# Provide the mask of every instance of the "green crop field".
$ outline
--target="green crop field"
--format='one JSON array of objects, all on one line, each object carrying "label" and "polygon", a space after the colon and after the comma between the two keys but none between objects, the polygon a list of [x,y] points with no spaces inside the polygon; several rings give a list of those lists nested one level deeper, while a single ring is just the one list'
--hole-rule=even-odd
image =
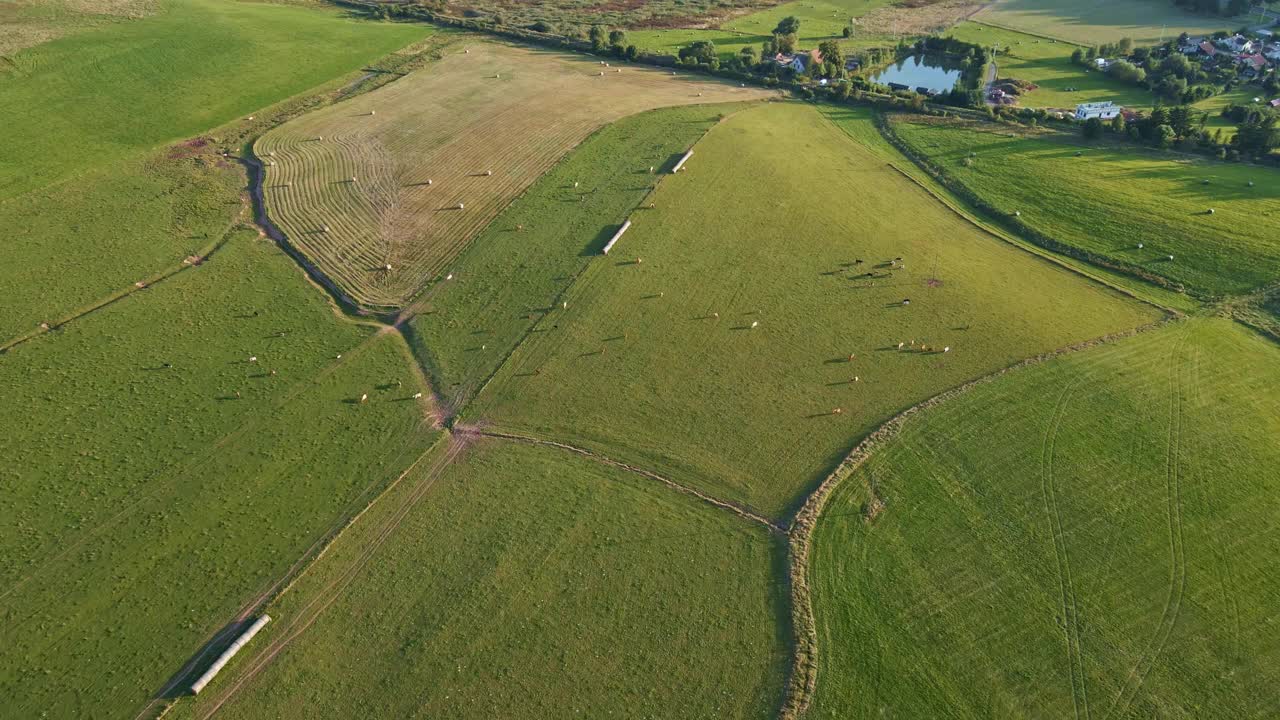
[{"label": "green crop field", "polygon": [[[319,708],[332,717],[556,717],[769,718],[775,714],[786,670],[785,597],[781,540],[764,529],[632,474],[561,450],[483,438],[435,454],[374,508],[269,611],[275,621],[198,700],[180,703],[173,718],[205,718],[217,708],[219,718],[308,718]],[[333,603],[310,625],[316,603]],[[258,665],[283,647],[270,665]],[[286,642],[302,626],[307,632]]]},{"label": "green crop field", "polygon": [[649,175],[649,166],[665,172],[721,118],[750,105],[728,104],[663,108],[622,119],[594,133],[499,215],[453,264],[454,279],[432,286],[409,325],[410,338],[424,365],[432,369],[436,389],[453,408],[465,405],[563,292],[663,176]]},{"label": "green crop field", "polygon": [[1078,46],[974,22],[965,22],[950,30],[948,34],[962,40],[998,49],[996,60],[999,78],[1024,80],[1038,85],[1037,89],[1021,95],[1019,104],[1025,107],[1073,109],[1080,103],[1111,101],[1123,106],[1138,109],[1146,109],[1152,105],[1153,97],[1150,92],[1135,86],[1114,81],[1104,73],[1082,67],[1071,62],[1071,54]]},{"label": "green crop field", "polygon": [[282,252],[250,231],[240,231],[206,263],[10,351],[0,361],[0,377],[10,408],[0,429],[5,524],[0,529],[0,694],[13,717],[130,717],[227,622],[308,552],[309,547],[369,500],[423,451],[432,436],[424,407],[407,398],[420,389],[400,340],[338,318]]},{"label": "green crop field", "polygon": [[[472,420],[599,449],[774,515],[783,513],[848,449],[851,442],[899,409],[955,384],[1035,353],[1148,322],[1155,314],[985,235],[941,205],[808,106],[771,104],[734,115],[700,141],[686,172],[667,178],[652,197],[657,208],[634,213],[634,225],[611,256],[597,258],[545,314],[489,387],[464,414]],[[907,269],[888,268],[895,257],[903,257]]]},{"label": "green crop field", "polygon": [[269,210],[286,235],[354,300],[369,307],[398,307],[408,302],[428,282],[443,272],[461,249],[532,182],[582,139],[609,121],[655,107],[765,97],[769,91],[636,66],[604,67],[603,61],[493,43],[474,43],[380,90],[301,117],[266,134],[254,148],[269,164],[266,186]]},{"label": "green crop field", "polygon": [[1280,250],[1280,175],[1273,170],[1121,145],[1093,146],[1069,135],[1012,136],[980,125],[927,121],[895,122],[898,135],[988,202],[1011,213],[1021,211],[1020,221],[1062,242],[1135,266],[1186,285],[1191,291],[1208,295],[1247,293],[1276,279]]},{"label": "green crop field", "polygon": [[1149,45],[1177,37],[1180,33],[1203,34],[1240,27],[1244,20],[1195,14],[1183,10],[1168,0],[997,0],[975,17],[981,21],[1010,28],[1088,45],[1118,42],[1123,37],[1131,37],[1136,43]]},{"label": "green crop field", "polygon": [[[196,0],[155,4],[155,13],[142,19],[113,21],[8,55],[9,72],[0,72],[0,125],[5,131],[4,152],[0,154],[0,227],[24,229],[5,236],[0,281],[6,300],[0,319],[0,344],[103,300],[215,244],[241,208],[230,188],[244,183],[244,172],[208,152],[216,145],[208,137],[158,150],[175,140],[186,139],[325,82],[430,32],[425,28],[353,21],[333,12],[268,4]],[[269,32],[284,23],[289,33]]]},{"label": "green crop field", "polygon": [[919,414],[839,486],[818,523],[812,561],[821,652],[818,688],[812,717],[1105,717],[1230,718],[1273,716],[1280,705],[1280,645],[1275,642],[1276,557],[1280,554],[1280,475],[1280,349],[1229,320],[1191,320],[1015,372]]}]

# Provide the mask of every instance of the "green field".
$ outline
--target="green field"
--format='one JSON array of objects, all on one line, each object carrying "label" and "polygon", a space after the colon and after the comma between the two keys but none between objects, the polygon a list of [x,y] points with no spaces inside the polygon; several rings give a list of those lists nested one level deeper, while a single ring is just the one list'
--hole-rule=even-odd
[{"label": "green field", "polygon": [[[218,718],[310,718],[321,707],[329,717],[558,718],[562,717],[767,718],[775,714],[786,670],[785,597],[781,540],[759,526],[666,489],[653,481],[556,449],[485,439],[454,455],[442,450],[378,503],[270,612],[274,621],[198,701],[182,701],[174,718],[203,718],[220,706]],[[313,616],[314,603],[333,603],[260,674],[247,673]]]},{"label": "green field", "polygon": [[1229,119],[1221,116],[1221,110],[1232,104],[1239,105],[1259,105],[1254,102],[1255,98],[1260,99],[1264,103],[1274,99],[1260,87],[1251,85],[1236,88],[1230,91],[1222,93],[1198,102],[1192,106],[1196,111],[1209,113],[1205,126],[1208,131],[1222,130],[1222,142],[1228,142],[1236,133],[1236,125]]},{"label": "green field", "polygon": [[[16,69],[0,75],[0,126],[5,127],[5,152],[0,154],[0,226],[24,229],[4,237],[0,281],[6,297],[5,313],[0,313],[0,344],[100,302],[216,243],[241,208],[231,189],[245,181],[243,171],[213,154],[213,141],[157,149],[177,139],[188,138],[325,82],[430,32],[425,28],[352,21],[333,12],[266,4],[194,0],[162,3],[157,14],[138,20],[109,23],[24,50],[10,57]],[[289,34],[263,31],[287,23]],[[302,54],[307,62],[291,62]]]},{"label": "green field", "polygon": [[270,130],[254,143],[254,152],[268,163],[265,187],[268,210],[289,241],[359,305],[382,310],[404,307],[429,283],[447,273],[454,258],[504,209],[575,146],[608,122],[658,107],[758,99],[777,95],[773,91],[642,66],[606,67],[594,58],[497,43],[467,43],[466,47],[453,49],[432,65],[367,94],[307,114]]},{"label": "green field", "polygon": [[1122,37],[1130,37],[1139,45],[1151,45],[1177,37],[1180,33],[1205,34],[1220,30],[1233,30],[1244,24],[1244,19],[1199,15],[1184,11],[1168,0],[997,0],[976,16],[976,20],[1022,31],[1089,45],[1118,42]]},{"label": "green field", "polygon": [[807,49],[822,40],[842,38],[842,30],[849,25],[850,20],[891,4],[891,0],[797,0],[780,4],[768,9],[746,15],[724,24],[723,29],[757,36],[770,37],[780,21],[785,17],[794,16],[801,21],[798,38]]},{"label": "green field", "polygon": [[[1120,145],[1090,146],[1074,136],[1048,134],[1032,137],[1014,136],[970,124],[896,121],[897,134],[991,204],[1010,212],[1019,211],[1024,224],[1064,243],[1129,264],[1186,285],[1193,292],[1211,296],[1249,292],[1276,279],[1280,250],[1280,174],[1268,169]],[[977,153],[967,168],[964,163],[970,153]]]},{"label": "green field", "polygon": [[[1273,344],[1226,320],[1193,320],[1009,374],[911,419],[900,435],[869,458],[836,492],[818,524],[812,561],[821,652],[818,693],[811,717],[1098,717],[1231,718],[1272,716],[1279,702],[1280,644],[1275,643],[1274,599],[1280,587],[1273,569],[1280,549],[1277,465],[1280,461],[1280,350]],[[883,508],[867,520],[873,496]]]},{"label": "green field", "polygon": [[[83,171],[210,129],[351,71],[428,33],[422,26],[349,21],[340,14],[274,4],[199,0],[169,1],[154,16],[82,32],[17,53],[9,59],[17,70],[0,76],[0,118],[5,125],[7,153],[0,165],[0,202]],[[289,32],[270,32],[277,27],[287,27]],[[307,62],[290,61],[304,55]]]},{"label": "green field", "polygon": [[745,47],[752,48],[758,58],[761,51],[761,45],[770,36],[764,36],[742,33],[719,29],[691,29],[673,28],[654,30],[634,30],[627,33],[628,41],[634,44],[643,51],[663,54],[678,55],[679,50],[697,41],[708,41],[713,42],[722,61],[735,56]]},{"label": "green field", "polygon": [[[700,142],[686,172],[666,178],[652,197],[657,209],[634,213],[634,225],[611,256],[596,258],[568,291],[550,300],[554,303],[488,388],[463,414],[471,420],[591,447],[771,514],[784,514],[848,449],[852,441],[900,409],[943,389],[1038,352],[1147,322],[1154,314],[979,232],[805,105],[772,103],[734,115]],[[897,343],[911,341],[954,352],[897,351]],[[888,278],[888,261],[897,256],[910,266]],[[858,277],[866,270],[882,275],[877,282]],[[865,112],[848,122],[871,122]],[[505,312],[530,312],[518,303]]]},{"label": "green field", "polygon": [[433,375],[433,381],[450,406],[459,407],[467,403],[520,341],[537,325],[540,318],[656,184],[658,178],[648,173],[649,166],[669,170],[677,158],[723,117],[748,105],[731,104],[659,109],[621,120],[593,134],[511,205],[468,248],[454,264],[454,280],[434,285],[408,327],[414,348]]},{"label": "green field", "polygon": [[241,231],[205,264],[8,352],[0,363],[0,378],[11,406],[25,411],[5,413],[0,435],[5,523],[0,530],[0,694],[13,717],[131,717],[218,630],[308,552],[314,543],[368,501],[424,450],[431,437],[423,407],[407,398],[420,388],[399,339],[338,318],[285,255],[252,232]]},{"label": "green field", "polygon": [[1123,106],[1138,109],[1148,108],[1154,102],[1151,93],[1136,86],[1114,81],[1104,73],[1080,67],[1071,61],[1072,52],[1079,46],[1053,41],[974,22],[967,22],[954,27],[948,34],[962,40],[999,49],[996,58],[999,78],[1024,80],[1038,86],[1036,90],[1021,95],[1019,104],[1024,107],[1073,109],[1080,103],[1111,101]]}]

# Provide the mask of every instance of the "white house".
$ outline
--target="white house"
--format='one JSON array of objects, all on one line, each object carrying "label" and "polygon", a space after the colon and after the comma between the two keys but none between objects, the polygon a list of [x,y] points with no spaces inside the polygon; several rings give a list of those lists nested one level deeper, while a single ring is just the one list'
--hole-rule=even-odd
[{"label": "white house", "polygon": [[1105,58],[1096,58],[1094,62],[1096,67],[1100,70],[1104,71],[1108,69],[1112,61]]},{"label": "white house", "polygon": [[1103,120],[1109,120],[1114,118],[1121,113],[1121,108],[1112,102],[1098,102],[1094,103],[1086,103],[1078,105],[1076,110],[1075,117],[1078,120],[1086,120],[1096,118]]}]

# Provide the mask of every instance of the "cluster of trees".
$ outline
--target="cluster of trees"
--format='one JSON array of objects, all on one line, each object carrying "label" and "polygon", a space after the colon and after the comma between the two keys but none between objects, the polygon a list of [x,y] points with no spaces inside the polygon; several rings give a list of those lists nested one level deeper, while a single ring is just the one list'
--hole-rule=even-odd
[{"label": "cluster of trees", "polygon": [[[1189,40],[1185,32],[1179,39],[1154,48],[1133,47],[1132,41],[1126,38],[1115,44],[1075,50],[1071,58],[1075,63],[1091,67],[1096,58],[1115,58],[1107,68],[1108,74],[1119,81],[1137,85],[1150,90],[1164,102],[1179,104],[1189,104],[1230,90],[1243,81],[1239,73],[1243,70],[1225,52],[1219,61],[1195,61],[1178,51],[1178,47]],[[1280,93],[1280,82],[1275,73],[1269,73],[1263,81],[1264,88],[1270,93]],[[1224,31],[1213,36],[1219,39],[1228,35]]]},{"label": "cluster of trees", "polygon": [[616,57],[634,60],[639,56],[638,48],[632,44],[628,44],[625,31],[618,29],[608,31],[600,25],[593,25],[589,31],[588,37],[593,51],[598,52],[608,52]]},{"label": "cluster of trees", "polygon": [[1157,105],[1149,114],[1130,123],[1121,115],[1106,123],[1096,118],[1085,121],[1082,130],[1086,138],[1097,139],[1107,131],[1161,148],[1178,147],[1217,151],[1223,158],[1264,157],[1280,145],[1280,131],[1277,127],[1277,114],[1263,108],[1229,107],[1222,114],[1237,121],[1239,125],[1236,136],[1228,143],[1223,143],[1221,128],[1210,132],[1206,129],[1208,113],[1195,111],[1187,105],[1167,107]]}]

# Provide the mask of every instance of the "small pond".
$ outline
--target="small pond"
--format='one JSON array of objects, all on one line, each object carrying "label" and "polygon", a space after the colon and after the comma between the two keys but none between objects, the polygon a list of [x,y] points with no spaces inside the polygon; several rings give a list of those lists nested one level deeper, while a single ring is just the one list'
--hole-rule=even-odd
[{"label": "small pond", "polygon": [[876,83],[887,85],[893,83],[904,85],[913,90],[920,87],[939,92],[950,91],[962,76],[962,70],[952,65],[943,64],[942,59],[915,55],[882,69],[871,75],[870,80]]}]

